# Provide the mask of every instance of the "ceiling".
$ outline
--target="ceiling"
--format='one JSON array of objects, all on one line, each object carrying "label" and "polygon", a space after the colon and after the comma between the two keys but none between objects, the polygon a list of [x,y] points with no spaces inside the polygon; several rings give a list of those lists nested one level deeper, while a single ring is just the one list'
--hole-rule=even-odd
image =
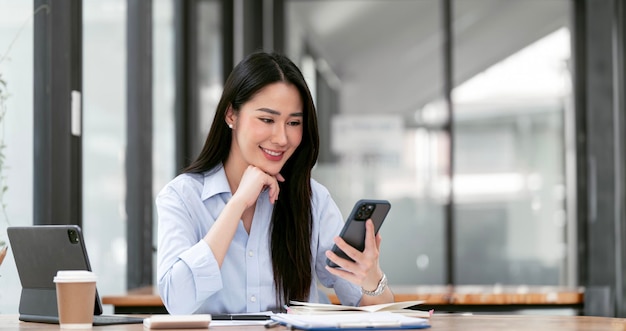
[{"label": "ceiling", "polygon": [[[339,79],[340,107],[342,112],[378,113],[382,111],[404,114],[410,116],[428,102],[441,98],[443,89],[443,45],[441,0],[290,0],[287,4],[289,30],[291,34],[288,39],[292,46],[305,44],[314,52],[317,59],[328,63],[330,74]],[[544,36],[569,24],[569,0],[463,0],[453,2],[453,64],[455,84],[459,84]]]}]

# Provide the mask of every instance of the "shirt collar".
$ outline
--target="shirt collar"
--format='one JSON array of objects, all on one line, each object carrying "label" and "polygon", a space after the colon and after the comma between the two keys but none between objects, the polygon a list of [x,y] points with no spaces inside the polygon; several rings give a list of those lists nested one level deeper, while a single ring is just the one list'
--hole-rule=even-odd
[{"label": "shirt collar", "polygon": [[225,172],[223,165],[220,165],[211,170],[204,173],[204,179],[202,195],[202,200],[205,200],[219,194],[224,193],[231,193],[231,191]]}]

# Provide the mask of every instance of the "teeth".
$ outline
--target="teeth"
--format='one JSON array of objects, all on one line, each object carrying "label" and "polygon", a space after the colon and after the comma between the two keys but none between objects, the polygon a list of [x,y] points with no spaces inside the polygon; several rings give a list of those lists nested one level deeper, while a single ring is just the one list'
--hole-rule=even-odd
[{"label": "teeth", "polygon": [[282,154],[282,152],[276,152],[265,149],[263,149],[264,151],[265,152],[270,155],[274,156],[278,156]]}]

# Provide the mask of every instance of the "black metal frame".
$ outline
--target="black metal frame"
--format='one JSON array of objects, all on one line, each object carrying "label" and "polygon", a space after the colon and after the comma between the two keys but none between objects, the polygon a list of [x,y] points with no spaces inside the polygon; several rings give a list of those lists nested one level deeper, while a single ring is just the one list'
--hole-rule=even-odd
[{"label": "black metal frame", "polygon": [[625,225],[624,176],[626,163],[624,159],[624,105],[625,101],[624,80],[624,22],[626,15],[623,3],[619,0],[573,0],[574,12],[575,103],[576,112],[578,187],[578,213],[579,285],[585,286],[585,315],[626,316],[624,273],[626,265],[623,252],[626,245]]},{"label": "black metal frame", "polygon": [[574,124],[576,135],[575,143],[576,155],[576,210],[577,220],[576,218],[578,251],[577,284],[586,284],[588,279],[586,264],[588,260],[586,242],[588,218],[588,185],[587,176],[588,172],[587,151],[587,121],[586,110],[587,100],[585,91],[586,87],[587,76],[585,63],[587,62],[586,55],[586,32],[585,5],[585,1],[572,1],[572,52],[573,76],[574,118]]},{"label": "black metal frame", "polygon": [[152,182],[153,167],[152,156],[153,127],[152,122],[152,84],[152,0],[127,0],[127,139],[126,162],[126,198],[127,226],[127,288],[130,289],[152,285],[153,263],[153,205]]},{"label": "black metal frame", "polygon": [[618,265],[616,268],[616,306],[617,316],[626,316],[626,280],[624,276],[626,275],[626,253],[624,253],[626,246],[626,153],[626,79],[625,67],[626,43],[624,39],[626,36],[626,4],[622,1],[614,1],[614,14],[613,27],[614,37],[613,39],[615,51],[614,64],[615,83],[614,90],[616,102],[613,114],[616,131],[614,140],[616,145],[615,151],[616,167],[616,184],[614,201],[616,210],[615,211],[616,235],[618,243],[616,250],[616,262]]},{"label": "black metal frame", "polygon": [[178,172],[182,171],[195,158],[200,142],[195,142],[198,135],[199,114],[197,97],[197,45],[196,41],[197,35],[196,29],[197,25],[196,8],[197,4],[196,0],[174,1],[175,49],[175,112],[176,162],[175,167]]},{"label": "black metal frame", "polygon": [[454,103],[452,99],[452,91],[454,87],[454,83],[453,79],[454,75],[453,60],[454,53],[453,6],[452,0],[441,0],[443,47],[442,53],[443,61],[443,93],[448,113],[447,121],[444,125],[443,130],[447,133],[449,148],[449,163],[447,169],[447,174],[450,182],[447,200],[445,207],[444,233],[445,239],[445,270],[446,284],[452,285],[456,284],[455,271],[455,241],[454,194],[453,186],[454,170]]},{"label": "black metal frame", "polygon": [[[33,224],[71,224],[82,225],[82,122],[80,118],[72,118],[72,90],[82,94],[82,0],[55,1],[51,0],[35,0],[34,31],[34,186]],[[78,131],[72,131],[72,122],[79,123]],[[75,109],[74,115],[80,116],[80,109]],[[82,107],[82,103],[76,102]]]}]

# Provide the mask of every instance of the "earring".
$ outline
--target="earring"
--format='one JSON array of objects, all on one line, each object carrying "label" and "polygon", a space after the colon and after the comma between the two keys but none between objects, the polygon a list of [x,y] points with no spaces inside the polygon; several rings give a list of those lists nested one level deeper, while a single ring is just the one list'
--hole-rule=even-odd
[{"label": "earring", "polygon": [[233,127],[233,125],[229,123],[228,126],[231,130]]}]

